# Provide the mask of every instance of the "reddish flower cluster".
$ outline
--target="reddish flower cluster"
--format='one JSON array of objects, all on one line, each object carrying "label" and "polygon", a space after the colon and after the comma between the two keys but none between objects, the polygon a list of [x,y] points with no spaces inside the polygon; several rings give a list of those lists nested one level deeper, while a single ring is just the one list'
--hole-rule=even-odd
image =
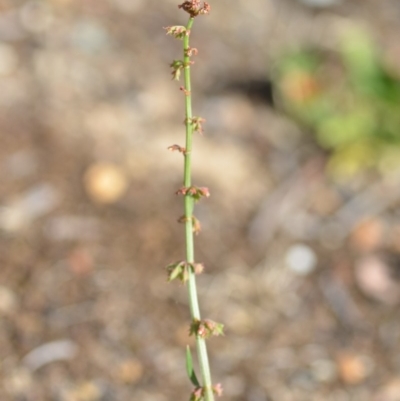
[{"label": "reddish flower cluster", "polygon": [[202,124],[206,121],[204,118],[200,117],[192,117],[191,119],[185,120],[185,123],[189,122],[192,126],[194,131],[203,134],[203,129]]},{"label": "reddish flower cluster", "polygon": [[184,50],[186,56],[190,57],[192,56],[196,56],[198,53],[198,49],[196,48],[190,47]]},{"label": "reddish flower cluster", "polygon": [[[190,401],[203,401],[205,398],[205,394],[206,392],[204,387],[196,387],[192,392],[191,394]],[[223,391],[222,386],[219,382],[218,384],[214,385],[212,388],[213,393],[218,396],[221,396]]]},{"label": "reddish flower cluster", "polygon": [[186,36],[190,34],[190,30],[189,32],[186,27],[182,26],[171,26],[163,28],[167,31],[167,35],[171,35],[178,39],[182,39]]},{"label": "reddish flower cluster", "polygon": [[180,146],[180,145],[175,144],[170,146],[167,149],[170,151],[177,151],[184,154],[186,153],[186,149],[185,148]]},{"label": "reddish flower cluster", "polygon": [[201,263],[191,263],[184,261],[180,261],[170,264],[166,268],[168,275],[168,281],[171,281],[175,279],[179,279],[180,281],[185,282],[189,279],[189,276],[191,272],[195,274],[201,274],[204,269],[204,265]]},{"label": "reddish flower cluster", "polygon": [[199,220],[194,216],[193,215],[190,219],[188,218],[184,215],[185,216],[181,216],[178,220],[179,223],[185,223],[190,220],[192,221],[193,231],[196,235],[200,233],[201,229],[201,224]]},{"label": "reddish flower cluster", "polygon": [[199,0],[189,0],[191,1],[186,1],[181,4],[182,5],[177,6],[187,12],[190,16],[192,18],[196,17],[199,15],[205,15],[209,13],[211,9],[210,5],[206,2],[204,1],[202,7],[201,5],[201,1]]},{"label": "reddish flower cluster", "polygon": [[191,336],[193,334],[202,338],[208,338],[212,336],[216,336],[223,335],[223,329],[224,325],[220,323],[215,322],[211,320],[207,319],[202,320],[194,319],[190,327],[189,332]]},{"label": "reddish flower cluster", "polygon": [[193,186],[189,187],[182,187],[177,191],[176,192],[177,195],[182,195],[186,196],[187,195],[192,196],[195,200],[199,200],[203,197],[208,197],[210,196],[210,192],[208,188],[206,187],[200,187]]}]

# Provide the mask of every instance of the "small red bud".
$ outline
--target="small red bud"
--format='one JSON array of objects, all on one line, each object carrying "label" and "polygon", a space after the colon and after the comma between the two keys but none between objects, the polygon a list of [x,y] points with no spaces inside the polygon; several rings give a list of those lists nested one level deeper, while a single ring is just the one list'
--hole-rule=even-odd
[{"label": "small red bud", "polygon": [[179,188],[175,193],[177,195],[185,195],[189,192],[187,191],[191,189],[189,187],[189,189],[183,186],[184,187]]},{"label": "small red bud", "polygon": [[177,151],[184,154],[185,152],[186,154],[186,150],[185,148],[180,146],[176,144],[172,145],[167,148],[169,151]]},{"label": "small red bud", "polygon": [[198,190],[201,194],[202,196],[206,197],[210,197],[210,192],[208,188],[206,187],[199,187]]},{"label": "small red bud", "polygon": [[222,396],[223,390],[221,383],[218,383],[212,387],[213,392],[218,396]]},{"label": "small red bud", "polygon": [[180,89],[185,95],[185,96],[189,96],[190,95],[190,91],[186,90],[185,87],[181,86]]},{"label": "small red bud", "polygon": [[193,229],[194,234],[198,235],[201,231],[201,224],[199,220],[195,217],[193,215],[192,219]]},{"label": "small red bud", "polygon": [[185,50],[185,55],[189,57],[194,56],[196,56],[198,54],[198,50],[199,49],[190,47],[186,49]]}]

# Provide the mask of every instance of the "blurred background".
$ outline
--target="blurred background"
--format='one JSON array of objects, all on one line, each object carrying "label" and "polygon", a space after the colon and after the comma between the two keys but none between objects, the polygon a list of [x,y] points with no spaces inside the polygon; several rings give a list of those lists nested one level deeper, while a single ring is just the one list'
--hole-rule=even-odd
[{"label": "blurred background", "polygon": [[[198,280],[203,316],[225,323],[226,336],[209,341],[214,382],[222,382],[227,401],[400,401],[399,305],[400,285],[400,3],[396,0],[211,0],[212,14],[196,20],[191,43],[200,50],[193,69],[194,114],[206,118],[204,136],[195,136],[194,184],[210,187],[211,197],[197,206],[196,214],[202,223],[203,231],[196,239],[196,259],[207,267]],[[0,5],[0,400],[5,401],[164,401],[188,398],[191,386],[184,370],[184,346],[194,342],[187,336],[189,319],[186,288],[176,283],[167,284],[164,267],[184,256],[183,227],[175,222],[182,213],[182,199],[173,195],[182,182],[182,156],[166,151],[169,144],[183,144],[183,100],[178,83],[171,81],[169,63],[181,57],[181,44],[166,35],[163,27],[187,22],[176,0],[1,0]]]}]

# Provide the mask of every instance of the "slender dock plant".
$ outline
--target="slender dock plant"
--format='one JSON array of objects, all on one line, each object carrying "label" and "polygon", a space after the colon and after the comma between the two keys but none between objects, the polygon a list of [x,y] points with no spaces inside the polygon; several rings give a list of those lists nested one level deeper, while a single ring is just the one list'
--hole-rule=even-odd
[{"label": "slender dock plant", "polygon": [[209,14],[210,6],[206,1],[193,0],[184,2],[177,6],[188,14],[189,18],[186,26],[170,26],[165,28],[168,34],[182,41],[183,45],[182,59],[174,60],[171,65],[173,79],[179,80],[183,74],[183,84],[180,88],[185,98],[185,125],[186,131],[184,147],[176,144],[169,147],[170,151],[178,151],[184,156],[183,186],[176,191],[177,195],[183,196],[184,202],[184,214],[178,221],[184,224],[185,230],[186,259],[167,265],[168,281],[178,279],[187,285],[189,298],[191,321],[189,331],[190,335],[194,335],[196,339],[196,349],[201,375],[199,380],[196,375],[189,346],[186,351],[186,369],[189,377],[194,387],[190,397],[190,401],[214,401],[214,395],[222,395],[222,388],[220,384],[213,385],[211,376],[206,343],[206,339],[214,335],[223,335],[223,325],[208,319],[201,318],[196,285],[196,275],[202,273],[204,268],[203,264],[196,262],[194,254],[194,235],[200,232],[200,223],[193,214],[195,203],[203,198],[209,197],[210,193],[207,187],[200,187],[192,184],[192,173],[191,168],[193,149],[193,134],[197,132],[202,133],[202,125],[205,119],[193,115],[192,108],[191,65],[193,65],[192,57],[198,54],[197,48],[190,47],[190,37],[194,21],[196,17]]}]

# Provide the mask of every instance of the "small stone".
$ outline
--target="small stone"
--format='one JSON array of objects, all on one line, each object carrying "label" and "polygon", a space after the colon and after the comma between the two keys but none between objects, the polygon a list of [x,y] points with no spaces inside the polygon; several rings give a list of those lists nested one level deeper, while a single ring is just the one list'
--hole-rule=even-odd
[{"label": "small stone", "polygon": [[336,359],[338,371],[340,377],[346,384],[355,385],[360,383],[364,381],[372,371],[372,361],[368,358],[362,355],[350,351],[346,351],[338,354]]},{"label": "small stone", "polygon": [[12,200],[1,209],[0,210],[0,228],[9,232],[16,232],[28,226],[34,220],[51,212],[58,204],[60,199],[59,194],[51,184],[46,183],[42,183],[34,186],[24,193]]},{"label": "small stone", "polygon": [[304,276],[309,274],[314,271],[317,265],[317,257],[315,253],[309,246],[302,244],[297,244],[290,247],[286,254],[285,260],[287,265],[290,270],[299,275]]},{"label": "small stone", "polygon": [[68,256],[68,265],[70,269],[75,276],[86,276],[93,272],[94,264],[93,258],[90,252],[86,249],[82,247],[74,249]]},{"label": "small stone", "polygon": [[372,256],[367,256],[357,261],[355,267],[355,276],[356,282],[364,294],[374,299],[389,305],[396,305],[400,300],[400,286],[393,278],[389,266],[382,258],[377,255],[370,255]]},{"label": "small stone", "polygon": [[23,364],[27,367],[33,371],[43,366],[55,361],[63,360],[67,360],[71,359],[75,357],[78,351],[78,347],[75,343],[70,340],[66,339],[67,340],[60,340],[47,343],[41,345],[29,352],[23,359]]},{"label": "small stone", "polygon": [[13,291],[8,288],[4,286],[0,286],[0,316],[3,315],[10,315],[16,310],[18,303],[17,297]]},{"label": "small stone", "polygon": [[90,198],[97,203],[110,204],[115,202],[120,199],[127,189],[128,184],[128,180],[124,170],[116,165],[109,163],[98,163],[91,166],[86,172],[84,176],[84,183],[86,191]]},{"label": "small stone", "polygon": [[33,383],[33,379],[29,370],[25,368],[21,367],[14,370],[7,376],[5,377],[4,382],[4,387],[6,391],[16,399],[20,399],[20,397],[25,398],[23,395],[28,395],[32,387]]},{"label": "small stone", "polygon": [[359,250],[366,252],[375,250],[381,246],[385,235],[385,229],[384,225],[382,221],[378,219],[368,219],[358,224],[351,234],[350,241],[351,239],[351,244]]}]

